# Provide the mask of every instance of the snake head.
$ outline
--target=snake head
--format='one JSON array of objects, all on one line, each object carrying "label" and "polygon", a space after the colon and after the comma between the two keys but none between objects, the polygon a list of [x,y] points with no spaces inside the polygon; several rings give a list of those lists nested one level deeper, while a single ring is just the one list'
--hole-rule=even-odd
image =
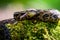
[{"label": "snake head", "polygon": [[51,20],[54,21],[54,22],[59,20],[60,18],[60,12],[57,10],[53,10],[55,9],[51,10],[48,11],[50,11],[52,15],[51,16]]}]

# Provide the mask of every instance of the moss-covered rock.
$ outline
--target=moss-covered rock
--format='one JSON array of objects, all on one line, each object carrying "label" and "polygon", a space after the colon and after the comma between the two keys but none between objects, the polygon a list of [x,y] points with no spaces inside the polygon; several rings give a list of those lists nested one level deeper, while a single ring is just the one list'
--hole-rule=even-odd
[{"label": "moss-covered rock", "polygon": [[10,23],[6,24],[7,28],[10,30],[11,38],[13,40],[60,40],[60,21],[59,21],[56,23],[47,22],[43,22],[35,20],[34,21],[30,20],[25,20],[21,21],[18,21],[13,24]]}]

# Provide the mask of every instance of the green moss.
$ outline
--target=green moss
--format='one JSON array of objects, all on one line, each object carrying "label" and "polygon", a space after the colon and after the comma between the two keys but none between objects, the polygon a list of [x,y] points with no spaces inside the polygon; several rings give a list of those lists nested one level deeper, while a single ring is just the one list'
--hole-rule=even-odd
[{"label": "green moss", "polygon": [[60,40],[60,21],[57,23],[46,22],[36,21],[38,20],[33,21],[29,20],[23,20],[25,21],[20,21],[13,23],[15,24],[9,24],[11,23],[7,24],[6,25],[10,31],[11,36],[12,40],[24,40],[22,39],[27,40]]}]

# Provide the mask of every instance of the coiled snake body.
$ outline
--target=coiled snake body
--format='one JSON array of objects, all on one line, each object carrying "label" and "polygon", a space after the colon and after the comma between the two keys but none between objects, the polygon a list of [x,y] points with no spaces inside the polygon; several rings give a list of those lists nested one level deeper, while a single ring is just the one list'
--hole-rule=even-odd
[{"label": "coiled snake body", "polygon": [[33,19],[39,20],[52,22],[56,22],[60,19],[59,15],[60,17],[60,12],[57,10],[35,10],[31,9],[29,10],[17,12],[14,13],[14,19],[20,21],[18,20],[30,19],[28,20]]}]

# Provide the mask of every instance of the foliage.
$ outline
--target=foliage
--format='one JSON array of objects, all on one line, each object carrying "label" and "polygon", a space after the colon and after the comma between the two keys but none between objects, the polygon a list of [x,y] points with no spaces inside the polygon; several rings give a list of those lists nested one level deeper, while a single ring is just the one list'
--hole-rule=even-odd
[{"label": "foliage", "polygon": [[23,5],[24,9],[30,8],[41,9],[56,9],[60,10],[60,0],[0,0],[0,8],[5,8],[7,5],[15,3],[13,4],[17,4],[18,3]]}]

